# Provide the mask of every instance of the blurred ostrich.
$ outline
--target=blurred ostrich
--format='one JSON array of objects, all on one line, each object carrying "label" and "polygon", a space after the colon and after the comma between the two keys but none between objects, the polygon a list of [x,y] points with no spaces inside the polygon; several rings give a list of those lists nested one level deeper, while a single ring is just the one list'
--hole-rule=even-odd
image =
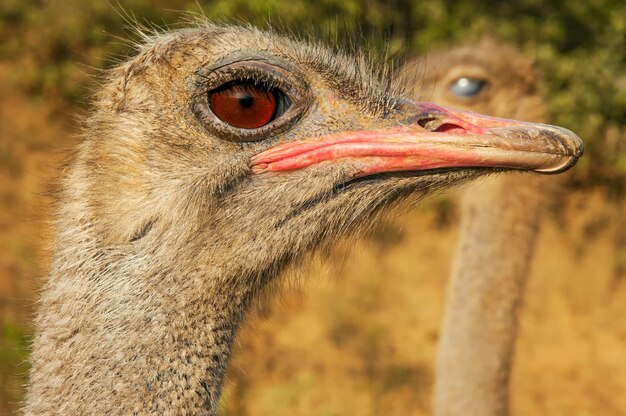
[{"label": "blurred ostrich", "polygon": [[[517,312],[523,294],[543,209],[557,191],[559,182],[543,177],[514,173],[488,178],[474,184],[463,193],[461,232],[455,257],[438,352],[435,384],[434,407],[436,415],[503,415],[508,413],[508,388],[517,330]],[[475,45],[459,47],[445,53],[427,57],[423,69],[425,76],[420,92],[443,104],[499,116],[539,122],[544,120],[544,106],[538,91],[538,77],[532,62],[510,47],[501,45],[488,38]]]}]

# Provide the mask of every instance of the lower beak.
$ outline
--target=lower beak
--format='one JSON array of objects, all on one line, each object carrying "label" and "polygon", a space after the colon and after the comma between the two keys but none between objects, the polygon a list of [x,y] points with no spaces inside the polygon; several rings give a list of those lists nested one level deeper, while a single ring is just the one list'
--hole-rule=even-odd
[{"label": "lower beak", "polygon": [[416,110],[409,120],[401,125],[381,129],[346,131],[322,137],[291,142],[270,148],[254,156],[251,160],[252,173],[291,171],[326,162],[348,166],[352,176],[357,177],[386,172],[413,171],[465,167],[485,167],[515,169],[546,173],[558,173],[566,170],[574,165],[583,152],[583,142],[576,134],[564,128],[497,118],[460,110],[442,107],[431,103],[412,104]]}]

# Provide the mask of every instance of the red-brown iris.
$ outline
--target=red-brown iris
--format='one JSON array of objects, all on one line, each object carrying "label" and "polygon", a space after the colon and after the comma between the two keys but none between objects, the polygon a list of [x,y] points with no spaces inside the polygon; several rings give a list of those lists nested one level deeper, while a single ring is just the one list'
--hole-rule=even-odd
[{"label": "red-brown iris", "polygon": [[259,128],[265,126],[275,118],[278,104],[276,94],[272,89],[252,83],[239,83],[235,84],[229,84],[211,92],[209,95],[209,102],[212,112],[222,121],[236,128],[251,129]]}]

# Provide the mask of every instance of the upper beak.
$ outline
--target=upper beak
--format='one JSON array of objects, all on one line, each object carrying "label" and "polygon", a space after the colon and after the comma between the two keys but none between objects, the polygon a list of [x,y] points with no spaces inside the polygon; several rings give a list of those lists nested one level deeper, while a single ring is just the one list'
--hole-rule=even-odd
[{"label": "upper beak", "polygon": [[395,126],[380,129],[347,131],[326,136],[287,143],[270,148],[252,157],[251,168],[254,173],[295,170],[324,162],[329,162],[345,164],[353,177],[365,176],[377,173],[413,170],[423,170],[458,167],[487,167],[517,169],[545,173],[558,173],[566,170],[574,165],[583,152],[583,142],[576,134],[564,128],[497,118],[461,110],[443,107],[430,103],[410,103],[415,111],[406,121]]}]

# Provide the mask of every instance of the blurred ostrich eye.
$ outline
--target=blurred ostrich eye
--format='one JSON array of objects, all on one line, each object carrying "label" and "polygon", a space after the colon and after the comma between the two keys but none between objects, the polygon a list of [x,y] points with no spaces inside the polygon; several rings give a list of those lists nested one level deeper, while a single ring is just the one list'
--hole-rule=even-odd
[{"label": "blurred ostrich eye", "polygon": [[472,97],[476,95],[481,92],[487,83],[486,81],[481,79],[475,78],[465,77],[461,77],[452,82],[449,87],[450,90],[454,95],[462,97]]},{"label": "blurred ostrich eye", "polygon": [[234,81],[219,87],[209,92],[208,100],[210,108],[217,118],[235,128],[248,129],[258,129],[268,124],[286,112],[290,105],[290,101],[284,93],[278,89],[262,85],[249,81]]}]

